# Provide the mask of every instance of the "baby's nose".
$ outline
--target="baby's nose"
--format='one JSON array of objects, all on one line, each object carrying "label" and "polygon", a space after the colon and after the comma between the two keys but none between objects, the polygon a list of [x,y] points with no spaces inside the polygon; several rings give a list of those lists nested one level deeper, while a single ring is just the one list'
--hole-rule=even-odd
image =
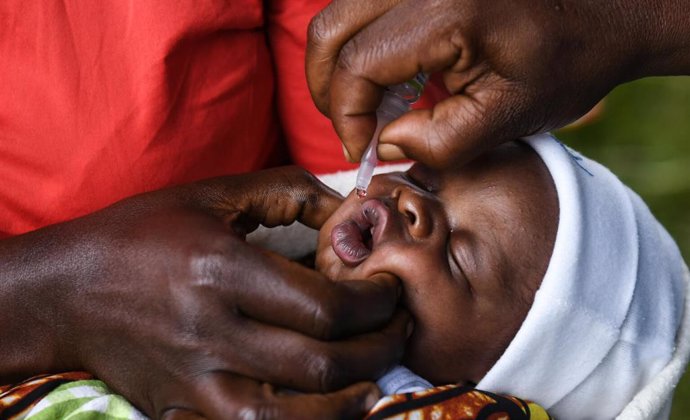
[{"label": "baby's nose", "polygon": [[403,215],[406,222],[408,231],[412,237],[419,239],[426,237],[431,234],[433,227],[433,221],[428,206],[432,203],[428,203],[426,199],[417,192],[407,186],[401,185],[396,188],[393,195],[397,200],[397,209],[399,213]]}]

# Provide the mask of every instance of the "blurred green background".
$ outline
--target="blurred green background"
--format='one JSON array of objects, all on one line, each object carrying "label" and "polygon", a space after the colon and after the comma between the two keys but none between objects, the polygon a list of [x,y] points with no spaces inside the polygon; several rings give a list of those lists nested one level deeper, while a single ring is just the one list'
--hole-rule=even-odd
[{"label": "blurred green background", "polygon": [[[676,240],[686,261],[690,258],[690,77],[647,78],[621,86],[612,92],[604,101],[602,110],[597,119],[583,126],[559,131],[557,135],[564,143],[607,166],[643,198],[657,217]],[[675,393],[671,420],[690,420],[690,372],[686,372]]]}]

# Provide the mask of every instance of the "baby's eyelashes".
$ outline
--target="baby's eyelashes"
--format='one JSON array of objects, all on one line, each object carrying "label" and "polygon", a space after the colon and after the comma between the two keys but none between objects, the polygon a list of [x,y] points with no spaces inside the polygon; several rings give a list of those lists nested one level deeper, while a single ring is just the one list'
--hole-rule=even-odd
[{"label": "baby's eyelashes", "polygon": [[405,173],[406,179],[416,186],[425,191],[433,193],[439,190],[439,180],[437,174],[431,169],[419,164],[415,164]]},{"label": "baby's eyelashes", "polygon": [[419,180],[413,176],[408,171],[408,172],[407,172],[403,174],[403,178],[409,183],[421,190],[429,192],[432,192],[432,188]]},{"label": "baby's eyelashes", "polygon": [[446,238],[446,250],[448,263],[451,274],[454,279],[468,291],[470,296],[476,297],[475,293],[477,292],[473,286],[473,280],[476,280],[476,260],[475,249],[473,248],[472,241],[467,238],[468,233],[464,229],[455,227],[448,230],[448,234]]}]

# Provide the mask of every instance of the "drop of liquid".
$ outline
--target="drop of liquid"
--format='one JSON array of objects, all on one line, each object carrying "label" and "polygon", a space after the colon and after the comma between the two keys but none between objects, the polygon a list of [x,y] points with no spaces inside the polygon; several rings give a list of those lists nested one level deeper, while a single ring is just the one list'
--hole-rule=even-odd
[{"label": "drop of liquid", "polygon": [[356,195],[360,198],[365,198],[367,195],[367,193],[366,189],[360,188],[356,188]]}]

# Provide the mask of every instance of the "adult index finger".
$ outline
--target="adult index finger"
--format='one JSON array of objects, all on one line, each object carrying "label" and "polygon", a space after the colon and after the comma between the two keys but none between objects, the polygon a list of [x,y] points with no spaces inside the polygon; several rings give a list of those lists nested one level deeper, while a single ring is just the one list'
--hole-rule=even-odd
[{"label": "adult index finger", "polygon": [[312,174],[296,166],[286,166],[245,174],[214,178],[193,184],[195,188],[189,196],[194,197],[195,204],[211,210],[214,214],[224,220],[226,224],[236,227],[243,224],[249,226],[246,230],[251,231],[258,223],[270,227],[289,224],[298,221],[317,230],[342,202],[342,196],[321,182]]},{"label": "adult index finger", "polygon": [[464,35],[459,29],[465,19],[461,15],[461,4],[451,11],[437,10],[433,4],[419,11],[417,3],[408,1],[402,3],[364,28],[343,46],[330,82],[330,114],[335,128],[352,160],[359,160],[370,141],[376,126],[375,112],[380,103],[382,87],[401,83],[411,79],[420,72],[430,73],[451,67],[459,71],[470,64],[470,55],[465,47],[467,43]]},{"label": "adult index finger", "polygon": [[302,168],[295,166],[286,166],[267,170],[257,173],[257,177],[269,178],[269,181],[255,183],[253,188],[246,194],[246,203],[243,212],[263,225],[270,227],[281,225],[289,225],[296,220],[314,229],[319,229],[328,218],[342,203],[343,197],[320,181],[312,174]]},{"label": "adult index finger", "polygon": [[231,311],[240,312],[263,323],[293,330],[320,339],[330,339],[379,329],[389,321],[395,310],[400,292],[399,281],[392,275],[383,273],[360,281],[334,282],[316,271],[278,255],[255,247],[233,235],[226,235],[212,252],[194,259],[192,277],[201,281],[200,293],[210,293]]},{"label": "adult index finger", "polygon": [[[291,330],[280,328],[245,319],[238,323],[243,328],[229,328],[218,335],[219,340],[208,346],[208,353],[221,356],[219,367],[250,377],[303,392],[328,392],[358,381],[375,379],[381,376],[392,367],[400,362],[403,354],[406,340],[411,332],[411,318],[407,312],[401,309],[396,312],[391,322],[380,330],[333,341],[325,341],[312,338]],[[239,347],[243,350],[239,352],[230,350]]]},{"label": "adult index finger", "polygon": [[375,1],[365,0],[334,0],[328,6],[312,19],[309,26],[306,56],[306,72],[308,85],[314,102],[321,112],[328,115],[329,93],[330,80],[343,45],[358,32],[401,1],[402,0],[379,0]]},{"label": "adult index finger", "polygon": [[[224,269],[228,275],[237,278],[231,286],[234,290],[232,304],[248,317],[267,324],[294,330],[318,339],[332,339],[377,330],[388,323],[395,310],[400,292],[399,281],[391,275],[381,274],[364,280],[334,282],[314,270],[288,260],[279,255],[257,249],[243,243],[237,245],[251,247],[250,252],[235,253],[230,256]],[[234,275],[238,266],[245,266],[241,276]]]}]

